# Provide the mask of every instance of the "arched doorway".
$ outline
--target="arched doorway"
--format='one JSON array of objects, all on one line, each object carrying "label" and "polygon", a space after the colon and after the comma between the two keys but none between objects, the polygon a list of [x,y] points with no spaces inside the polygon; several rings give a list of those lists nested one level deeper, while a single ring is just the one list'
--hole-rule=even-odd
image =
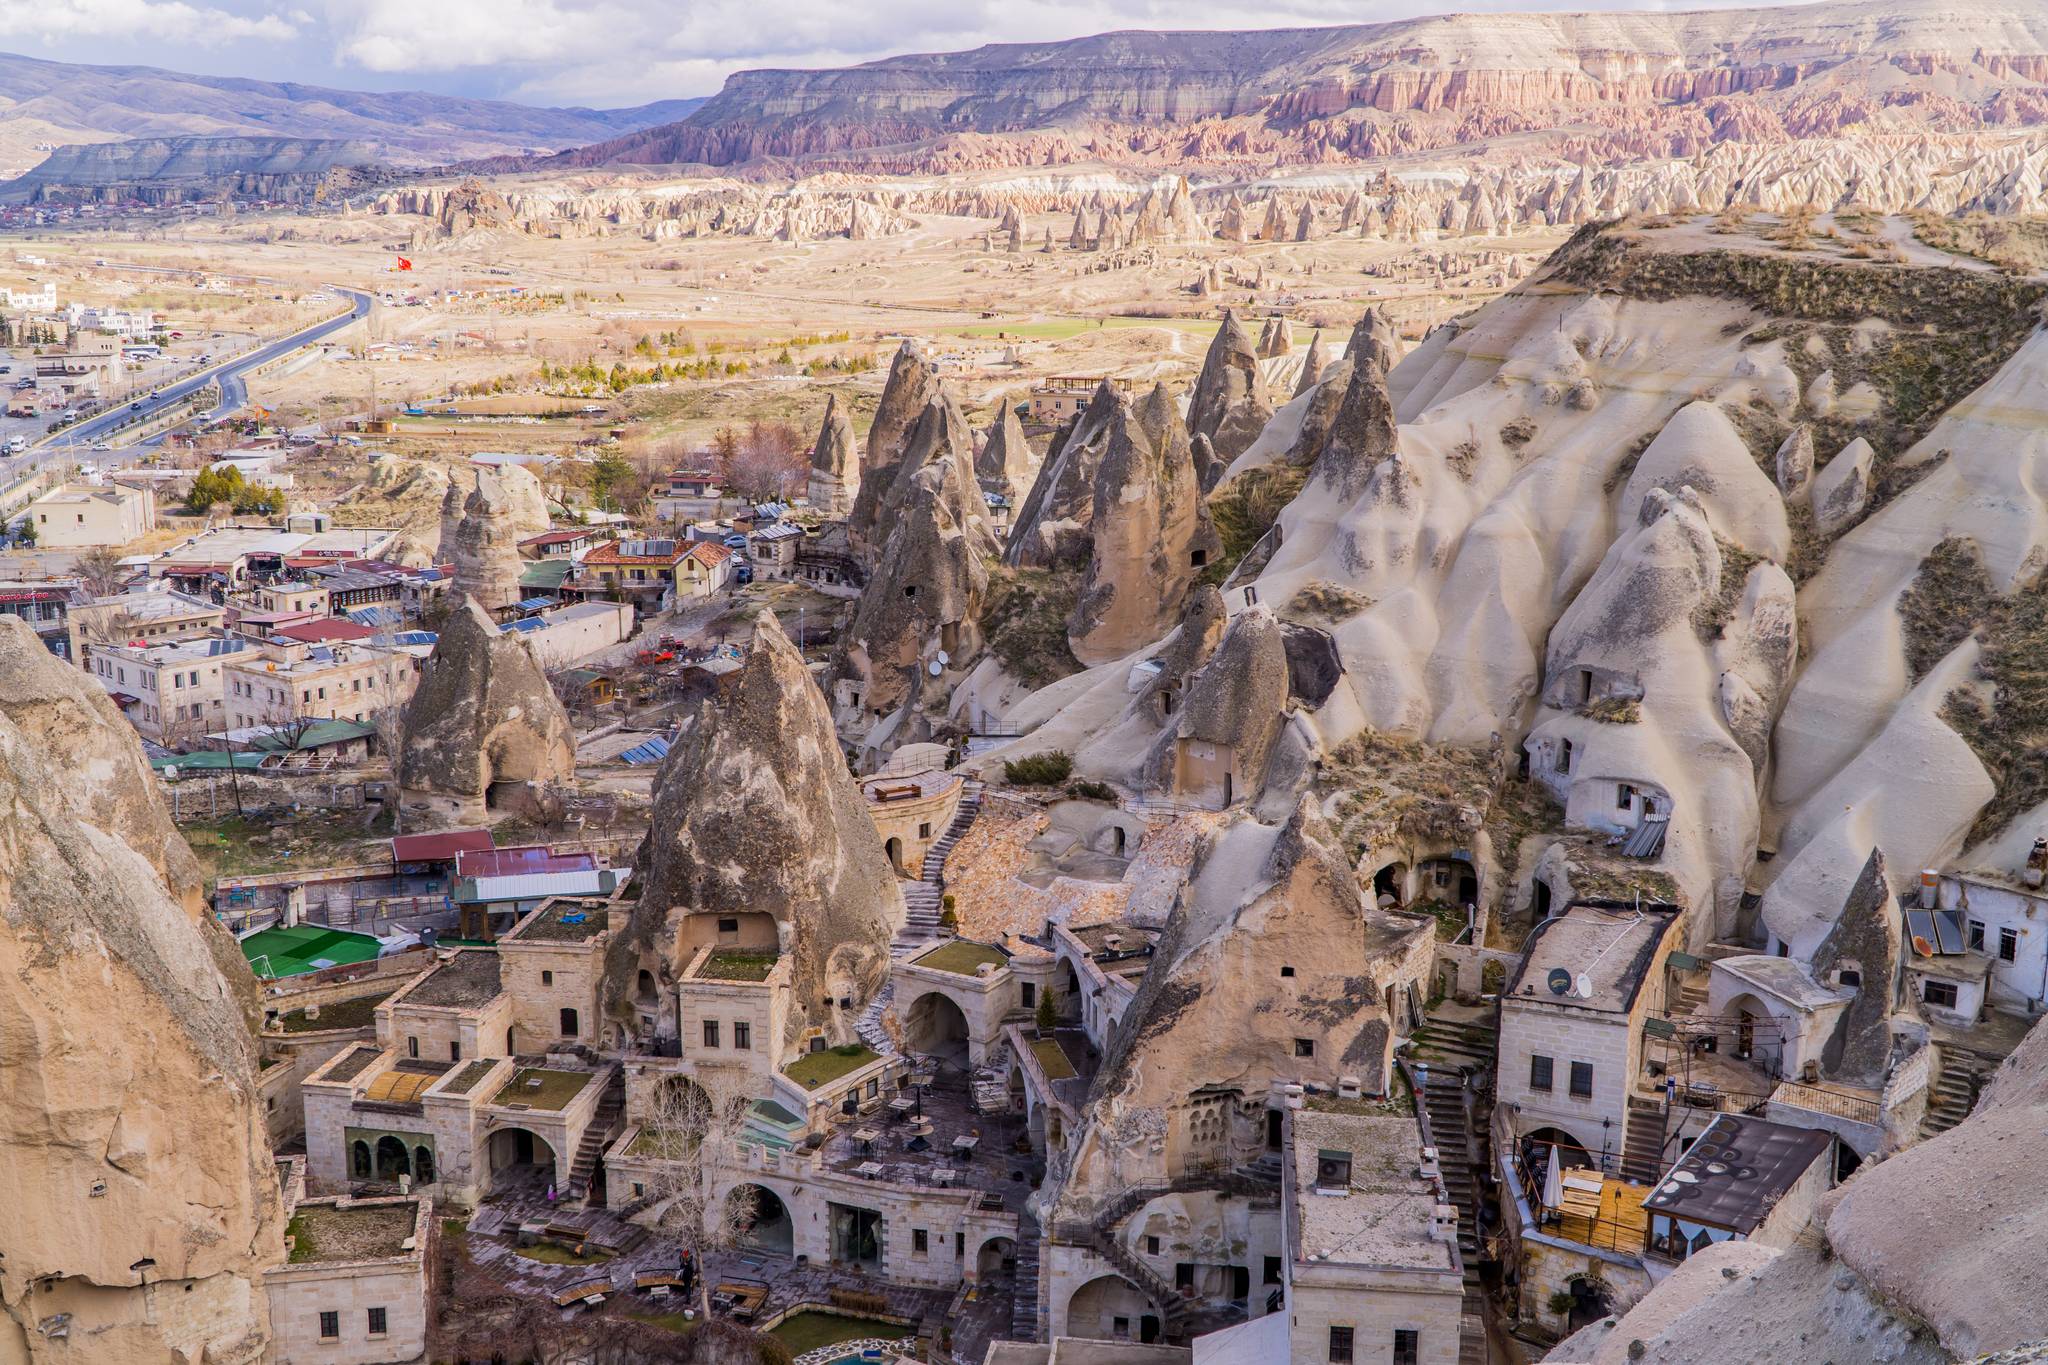
[{"label": "arched doorway", "polygon": [[368,1141],[358,1138],[351,1145],[351,1173],[354,1178],[366,1180],[371,1178],[373,1171],[371,1150]]},{"label": "arched doorway", "polygon": [[1381,868],[1372,876],[1375,901],[1384,904],[1390,902],[1397,905],[1405,902],[1406,865],[1395,861]]},{"label": "arched doorway", "polygon": [[415,1185],[432,1184],[435,1178],[434,1159],[432,1150],[424,1145],[419,1145],[414,1148],[413,1159],[413,1172]]},{"label": "arched doorway", "polygon": [[1581,1274],[1571,1276],[1565,1287],[1573,1300],[1567,1314],[1567,1331],[1573,1332],[1608,1317],[1611,1312],[1610,1288],[1605,1281],[1589,1274]]},{"label": "arched doorway", "polygon": [[1056,975],[1058,983],[1057,1013],[1059,1022],[1065,1026],[1078,1024],[1082,1016],[1083,1000],[1078,975],[1071,959],[1061,958]]},{"label": "arched doorway", "polygon": [[738,1245],[769,1254],[786,1257],[793,1255],[793,1221],[783,1200],[772,1190],[757,1184],[742,1184],[734,1187],[726,1196],[729,1212],[740,1229]]},{"label": "arched doorway", "polygon": [[1066,1335],[1099,1339],[1153,1342],[1159,1340],[1161,1320],[1159,1308],[1143,1291],[1120,1275],[1108,1274],[1087,1282],[1074,1292],[1067,1305]]},{"label": "arched doorway", "polygon": [[1745,993],[1730,999],[1722,1011],[1728,1022],[1726,1031],[1729,1035],[1726,1044],[1735,1058],[1750,1062],[1773,1076],[1782,1074],[1783,1051],[1782,1028],[1766,1004],[1754,994]]},{"label": "arched doorway", "polygon": [[636,991],[636,999],[639,1004],[649,1005],[655,1004],[657,999],[655,978],[652,972],[642,968],[637,974]]},{"label": "arched doorway", "polygon": [[395,1182],[402,1175],[410,1176],[412,1170],[410,1153],[404,1140],[391,1135],[386,1135],[378,1139],[374,1153],[375,1179],[386,1182]]},{"label": "arched doorway", "polygon": [[492,1132],[488,1142],[492,1193],[521,1186],[543,1189],[556,1182],[557,1168],[556,1155],[546,1139],[526,1128],[504,1127]]},{"label": "arched doorway", "polygon": [[1598,1168],[1599,1160],[1579,1140],[1563,1130],[1555,1127],[1543,1127],[1524,1135],[1522,1141],[1525,1160],[1532,1179],[1541,1180],[1547,1167],[1549,1149],[1555,1146],[1561,1167],[1576,1169]]},{"label": "arched doorway", "polygon": [[897,836],[892,836],[885,841],[885,853],[891,865],[900,876],[908,876],[909,872],[905,866],[902,839]]},{"label": "arched doorway", "polygon": [[917,998],[912,1004],[906,1016],[905,1041],[912,1051],[934,1057],[943,1063],[964,1070],[969,1065],[969,1037],[968,1022],[960,1006],[949,997],[939,991],[931,991]]},{"label": "arched doorway", "polygon": [[981,1246],[977,1256],[976,1277],[978,1282],[985,1285],[1003,1276],[1014,1274],[1016,1262],[1016,1248],[1014,1240],[1008,1237],[999,1236],[991,1238]]}]

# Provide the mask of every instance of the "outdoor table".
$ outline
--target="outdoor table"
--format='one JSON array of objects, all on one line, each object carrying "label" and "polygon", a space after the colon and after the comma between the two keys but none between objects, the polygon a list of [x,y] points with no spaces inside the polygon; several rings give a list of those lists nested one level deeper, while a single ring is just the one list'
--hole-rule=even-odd
[{"label": "outdoor table", "polygon": [[911,1112],[916,1106],[917,1102],[915,1097],[900,1095],[891,1099],[888,1103],[888,1108],[894,1113],[900,1116]]},{"label": "outdoor table", "polygon": [[857,1174],[864,1178],[872,1180],[877,1179],[882,1175],[884,1168],[878,1161],[868,1161],[859,1164],[855,1169]]},{"label": "outdoor table", "polygon": [[972,1134],[955,1136],[952,1145],[955,1155],[963,1159],[971,1156],[978,1144],[979,1136]]}]

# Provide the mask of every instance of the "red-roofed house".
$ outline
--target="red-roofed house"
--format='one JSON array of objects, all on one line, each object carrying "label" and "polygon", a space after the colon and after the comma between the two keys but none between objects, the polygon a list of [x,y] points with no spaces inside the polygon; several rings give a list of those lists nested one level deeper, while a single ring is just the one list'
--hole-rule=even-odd
[{"label": "red-roofed house", "polygon": [[345,618],[324,618],[279,627],[273,632],[275,636],[307,644],[317,644],[370,639],[375,633],[372,629]]},{"label": "red-roofed house", "polygon": [[610,532],[604,528],[583,527],[555,529],[521,540],[518,546],[521,555],[529,559],[569,556],[581,553],[610,538]]},{"label": "red-roofed house", "polygon": [[595,547],[585,554],[576,572],[562,582],[563,595],[631,600],[645,613],[667,608],[674,601],[705,596],[726,584],[734,568],[733,552],[723,545],[667,539],[612,542]]}]

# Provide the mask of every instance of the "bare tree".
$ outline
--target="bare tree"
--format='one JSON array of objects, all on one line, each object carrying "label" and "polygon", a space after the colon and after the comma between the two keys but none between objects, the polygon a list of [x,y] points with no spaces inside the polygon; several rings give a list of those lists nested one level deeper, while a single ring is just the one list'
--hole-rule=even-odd
[{"label": "bare tree", "polygon": [[657,1226],[678,1236],[698,1261],[699,1310],[708,1320],[710,1308],[706,1253],[738,1247],[753,1227],[758,1209],[749,1184],[719,1195],[717,1171],[737,1163],[739,1142],[753,1097],[742,1075],[707,1069],[687,1078],[675,1073],[656,1082],[642,1136],[661,1157],[653,1169],[649,1203],[659,1211]]},{"label": "bare tree", "polygon": [[130,572],[121,564],[122,557],[116,548],[108,546],[97,546],[84,551],[73,562],[73,571],[79,578],[83,586],[96,598],[114,595],[120,591]]}]

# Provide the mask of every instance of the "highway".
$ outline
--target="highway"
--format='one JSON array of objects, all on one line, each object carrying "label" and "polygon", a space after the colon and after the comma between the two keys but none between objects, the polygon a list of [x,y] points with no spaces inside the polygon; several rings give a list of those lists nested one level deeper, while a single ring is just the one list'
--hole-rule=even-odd
[{"label": "highway", "polygon": [[247,400],[246,376],[255,369],[325,337],[365,317],[374,302],[368,293],[330,285],[332,290],[350,299],[351,311],[323,321],[167,385],[134,402],[140,407],[124,403],[46,438],[44,442],[4,463],[9,473],[47,457],[53,449],[65,448],[75,452],[105,438],[116,425],[153,415],[205,387],[218,383],[222,401],[207,417],[219,416],[236,410]]}]

